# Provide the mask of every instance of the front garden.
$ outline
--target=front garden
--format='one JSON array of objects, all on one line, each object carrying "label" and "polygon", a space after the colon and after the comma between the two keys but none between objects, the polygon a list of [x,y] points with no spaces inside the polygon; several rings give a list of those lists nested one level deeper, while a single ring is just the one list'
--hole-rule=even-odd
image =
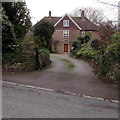
[{"label": "front garden", "polygon": [[117,84],[119,82],[120,76],[120,34],[119,32],[114,35],[113,36],[111,39],[107,40],[104,42],[97,39],[95,39],[91,40],[91,36],[90,33],[86,33],[85,36],[81,37],[79,37],[77,41],[74,41],[72,47],[70,55],[75,57],[79,59],[83,59],[91,63],[94,68],[96,73],[100,78],[102,80],[105,82],[110,83]]},{"label": "front garden", "polygon": [[49,23],[45,21],[39,22],[34,26],[34,29],[31,34],[30,28],[32,27],[31,18],[29,14],[29,8],[28,10],[25,2],[8,2],[10,3],[4,2],[2,5],[2,54],[2,67],[4,71],[30,71],[42,69],[49,66],[50,62],[50,57],[49,52],[51,48],[51,38],[54,31],[54,26]]}]

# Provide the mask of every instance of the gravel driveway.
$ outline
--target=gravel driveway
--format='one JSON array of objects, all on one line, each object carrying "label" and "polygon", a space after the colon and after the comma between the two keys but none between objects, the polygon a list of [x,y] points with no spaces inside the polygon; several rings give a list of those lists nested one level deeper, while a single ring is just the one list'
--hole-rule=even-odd
[{"label": "gravel driveway", "polygon": [[[51,67],[45,70],[40,71],[28,72],[16,72],[18,73],[10,72],[3,72],[3,81],[14,82],[24,84],[32,85],[40,87],[52,89],[57,90],[66,91],[83,95],[88,95],[97,97],[101,97],[107,99],[113,99],[117,100],[118,98],[118,91],[116,87],[105,83],[102,83],[97,77],[94,73],[92,67],[86,62],[82,60],[78,60],[70,57],[67,55],[55,54],[51,54],[51,60],[52,62]],[[70,67],[69,64],[72,64],[73,66],[74,67]]]}]

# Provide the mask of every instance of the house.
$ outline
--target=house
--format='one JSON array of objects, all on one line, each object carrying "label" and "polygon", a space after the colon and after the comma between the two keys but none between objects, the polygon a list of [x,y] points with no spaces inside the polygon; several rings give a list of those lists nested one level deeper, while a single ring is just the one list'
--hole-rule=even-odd
[{"label": "house", "polygon": [[84,35],[87,31],[91,32],[91,34],[93,39],[96,38],[100,39],[99,34],[99,32],[98,27],[85,17],[84,11],[81,12],[81,17],[72,17],[67,14],[63,15],[65,16],[59,17],[52,17],[51,15],[51,11],[49,11],[49,16],[47,17],[45,17],[41,20],[44,20],[49,21],[53,23],[55,28],[55,31],[52,37],[52,50],[54,50],[58,53],[70,53],[70,50],[72,46],[73,41],[77,40],[79,36]]}]

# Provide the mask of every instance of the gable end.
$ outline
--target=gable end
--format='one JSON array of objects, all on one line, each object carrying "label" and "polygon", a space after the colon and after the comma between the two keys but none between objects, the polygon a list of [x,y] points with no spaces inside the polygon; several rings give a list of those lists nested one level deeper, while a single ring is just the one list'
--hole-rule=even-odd
[{"label": "gable end", "polygon": [[82,30],[82,28],[80,28],[80,27],[69,15],[65,14],[64,16],[59,19],[57,23],[55,23],[54,27],[58,25],[58,23],[60,23],[64,18],[66,16],[76,25],[79,30]]}]

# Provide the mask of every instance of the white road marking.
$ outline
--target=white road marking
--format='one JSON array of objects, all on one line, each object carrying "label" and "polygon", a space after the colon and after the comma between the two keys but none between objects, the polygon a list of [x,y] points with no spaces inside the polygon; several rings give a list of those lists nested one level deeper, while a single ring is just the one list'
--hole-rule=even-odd
[{"label": "white road marking", "polygon": [[[87,98],[99,100],[111,102],[115,103],[119,103],[120,101],[116,100],[112,100],[101,98],[99,98],[91,96],[78,94],[73,93],[69,92],[65,92],[58,90],[59,93],[71,95],[78,96],[85,98]],[[57,92],[57,90],[56,90],[45,88],[38,87],[25,84],[22,84],[11,82],[2,81],[2,83],[5,83],[17,86],[25,87],[34,89],[39,90],[41,90],[53,92]]]}]

